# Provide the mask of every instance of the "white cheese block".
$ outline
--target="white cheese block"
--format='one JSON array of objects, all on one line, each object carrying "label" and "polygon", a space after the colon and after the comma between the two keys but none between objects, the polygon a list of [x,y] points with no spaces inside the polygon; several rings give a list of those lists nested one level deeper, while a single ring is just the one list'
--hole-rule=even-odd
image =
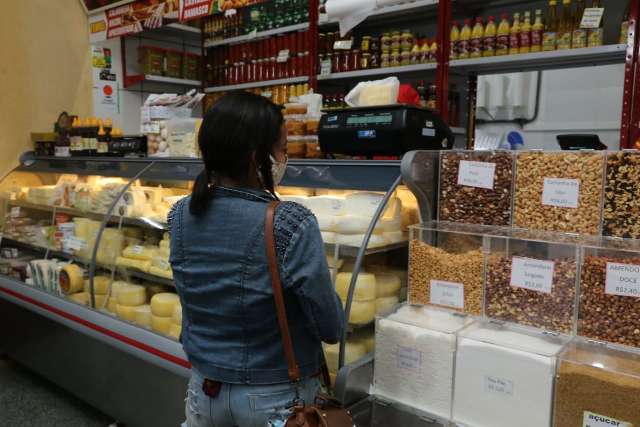
[{"label": "white cheese block", "polygon": [[[370,273],[360,273],[357,278],[354,294],[354,301],[374,301],[376,298],[376,279],[374,275]],[[342,300],[346,301],[348,294],[349,288],[352,278],[352,273],[343,272],[336,275],[336,291]]]},{"label": "white cheese block", "polygon": [[162,334],[167,335],[169,334],[170,328],[172,324],[172,321],[171,317],[165,317],[157,316],[152,314],[151,319],[151,328],[155,331]]},{"label": "white cheese block", "polygon": [[280,200],[284,202],[294,202],[306,207],[308,206],[308,197],[303,195],[283,195],[285,196],[280,196]]},{"label": "white cheese block", "polygon": [[321,232],[322,239],[325,244],[335,244],[337,239],[337,234],[333,232]]},{"label": "white cheese block", "polygon": [[137,306],[130,306],[118,304],[116,307],[116,313],[119,318],[132,322],[135,321],[136,310]]},{"label": "white cheese block", "polygon": [[[352,247],[361,247],[364,240],[365,234],[355,234],[349,235],[337,234],[336,241],[337,244]],[[387,243],[383,236],[377,234],[373,234],[370,239],[367,246],[369,248],[375,248],[385,246]]]},{"label": "white cheese block", "polygon": [[353,324],[358,325],[366,324],[371,322],[375,319],[376,313],[376,305],[375,301],[359,302],[361,301],[353,301],[351,306],[351,310],[349,318],[349,323]]},{"label": "white cheese block", "polygon": [[389,297],[376,298],[376,304],[376,314],[383,314],[391,312],[398,305],[399,301],[399,296],[393,296]]},{"label": "white cheese block", "polygon": [[[94,276],[94,294],[104,295],[108,294],[110,286],[111,280],[109,277],[103,276]],[[84,289],[87,293],[89,291],[90,287],[89,279],[84,280]]]},{"label": "white cheese block", "polygon": [[383,231],[382,236],[388,244],[394,244],[402,242],[407,240],[404,234],[401,230],[398,231],[384,232]]},{"label": "white cheese block", "polygon": [[340,234],[353,235],[361,235],[366,233],[373,217],[367,217],[352,215],[344,215],[346,216],[339,217],[337,222],[335,225],[335,231]]},{"label": "white cheese block", "polygon": [[150,305],[146,304],[141,306],[135,307],[135,323],[141,326],[149,328],[151,327],[151,309]]},{"label": "white cheese block", "polygon": [[129,284],[127,286],[123,286],[118,290],[116,298],[117,298],[118,305],[132,307],[142,305],[146,303],[146,290],[144,286]]},{"label": "white cheese block", "polygon": [[176,340],[180,340],[181,329],[181,325],[171,324],[170,326],[168,335],[172,338]]},{"label": "white cheese block", "polygon": [[391,297],[394,296],[398,298],[401,287],[401,282],[400,278],[396,275],[391,273],[379,273],[375,275],[376,281],[376,294],[377,298]]},{"label": "white cheese block", "polygon": [[[345,344],[345,357],[344,361],[347,365],[357,361],[366,355],[368,352],[364,344],[359,341],[347,341]],[[330,372],[337,373],[339,364],[339,350],[340,344],[335,344],[333,345],[324,345],[324,349],[327,366]]]},{"label": "white cheese block", "polygon": [[376,231],[381,233],[394,232],[402,232],[402,219],[400,215],[396,218],[381,218],[376,225]]},{"label": "white cheese block", "polygon": [[337,226],[340,221],[342,217],[335,216],[331,215],[322,214],[318,214],[316,217],[320,230],[324,232],[331,232],[336,231]]},{"label": "white cheese block", "polygon": [[309,197],[306,202],[306,206],[316,215],[327,215],[338,216],[346,214],[345,207],[345,198],[338,196],[331,196],[327,195],[325,196],[319,196]]},{"label": "white cheese block", "polygon": [[151,300],[151,307],[152,313],[156,316],[167,317],[171,318],[173,314],[174,307],[180,303],[179,296],[174,293],[160,293],[153,296]]},{"label": "white cheese block", "polygon": [[182,325],[182,307],[179,303],[174,306],[172,314],[172,322],[177,325]]},{"label": "white cheese block", "polygon": [[356,192],[346,196],[345,201],[345,208],[347,214],[356,216],[372,218],[382,202],[384,195],[378,193],[366,192]]}]

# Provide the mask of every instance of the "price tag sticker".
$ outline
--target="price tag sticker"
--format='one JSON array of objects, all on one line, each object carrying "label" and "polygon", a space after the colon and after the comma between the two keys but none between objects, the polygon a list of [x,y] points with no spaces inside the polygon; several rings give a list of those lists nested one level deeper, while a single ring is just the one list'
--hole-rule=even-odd
[{"label": "price tag sticker", "polygon": [[640,265],[613,263],[606,263],[606,275],[605,294],[630,297],[640,297]]},{"label": "price tag sticker", "polygon": [[555,264],[553,261],[540,260],[529,258],[517,257],[513,257],[512,262],[512,268],[510,282],[510,286],[545,293],[551,293],[553,285],[553,276]]},{"label": "price tag sticker", "polygon": [[408,370],[415,371],[419,370],[422,364],[422,353],[417,350],[408,347],[398,346],[397,355],[397,362],[399,368]]},{"label": "price tag sticker", "polygon": [[430,303],[436,305],[460,309],[464,309],[464,285],[460,283],[436,280],[430,280]]},{"label": "price tag sticker", "polygon": [[571,208],[576,209],[579,205],[580,180],[576,179],[548,178],[544,178],[544,184],[542,198],[542,204],[545,205],[566,208]]},{"label": "price tag sticker", "polygon": [[487,162],[467,161],[462,160],[459,164],[458,181],[458,185],[481,188],[488,189],[494,189],[494,184],[496,164]]},{"label": "price tag sticker", "polygon": [[580,28],[587,29],[596,29],[600,27],[605,9],[603,8],[586,8],[583,15],[581,23]]},{"label": "price tag sticker", "polygon": [[584,411],[582,427],[632,427],[634,426],[630,423],[618,420],[605,416],[593,413],[588,411]]},{"label": "price tag sticker", "polygon": [[143,253],[144,249],[144,247],[139,245],[134,245],[131,250],[132,253],[138,255]]},{"label": "price tag sticker", "polygon": [[321,61],[321,68],[320,75],[323,76],[327,76],[331,75],[332,69],[332,64],[331,60],[326,60],[326,59]]},{"label": "price tag sticker", "polygon": [[145,106],[141,108],[141,123],[147,123],[151,122],[151,113],[150,108]]},{"label": "price tag sticker", "polygon": [[20,207],[12,207],[10,211],[10,217],[12,218],[16,218],[20,217],[20,211],[21,213]]},{"label": "price tag sticker", "polygon": [[156,262],[159,268],[163,270],[169,270],[170,268],[170,263],[165,260],[157,260]]},{"label": "price tag sticker", "polygon": [[83,239],[78,238],[74,236],[70,236],[65,238],[63,242],[63,246],[69,250],[75,251],[79,251],[83,250],[87,248],[87,242]]},{"label": "price tag sticker", "polygon": [[488,375],[484,377],[484,387],[485,391],[506,396],[513,396],[514,390],[514,385],[513,381],[512,381],[494,376]]},{"label": "price tag sticker", "polygon": [[339,40],[334,42],[334,50],[351,50],[352,48],[353,43],[353,39],[349,39],[351,40]]},{"label": "price tag sticker", "polygon": [[283,49],[285,50],[282,50],[278,53],[277,60],[278,63],[283,63],[288,61],[290,56],[290,51],[287,49]]}]

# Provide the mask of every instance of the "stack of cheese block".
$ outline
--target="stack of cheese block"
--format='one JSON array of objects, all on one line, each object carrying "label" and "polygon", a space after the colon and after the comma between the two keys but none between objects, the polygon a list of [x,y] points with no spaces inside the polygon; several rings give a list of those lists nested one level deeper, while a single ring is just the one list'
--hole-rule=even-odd
[{"label": "stack of cheese block", "polygon": [[[356,247],[361,246],[365,235],[377,209],[380,205],[384,196],[378,193],[356,192],[345,196],[339,195],[327,195],[310,197],[304,196],[282,196],[283,200],[296,202],[310,209],[316,217],[325,243]],[[402,203],[399,198],[391,197],[383,216],[378,222],[368,245],[369,249],[399,242],[405,240],[402,228]]]},{"label": "stack of cheese block", "polygon": [[174,293],[158,293],[152,297],[150,306],[151,310],[151,328],[156,332],[179,339],[182,321],[182,314],[179,297]]},{"label": "stack of cheese block", "polygon": [[152,258],[149,273],[161,277],[169,279],[173,279],[173,275],[170,263],[169,264],[170,244],[169,233],[164,233],[163,239],[160,241],[159,246]]},{"label": "stack of cheese block", "polygon": [[[390,273],[383,273],[375,274],[361,271],[357,278],[351,308],[349,319],[349,323],[356,325],[362,325],[372,322],[375,318],[376,314],[383,314],[392,310],[399,302],[401,286],[401,280],[397,275]],[[352,278],[352,273],[346,272],[340,272],[336,278],[336,290],[343,303],[346,304],[349,289]]]},{"label": "stack of cheese block", "polygon": [[[351,337],[346,341],[345,352],[345,358],[344,363],[347,365],[357,361],[374,350],[375,344],[375,340],[373,331],[365,331]],[[339,360],[339,351],[340,343],[332,345],[323,345],[327,365],[333,383],[338,372]]]},{"label": "stack of cheese block", "polygon": [[122,319],[131,322],[135,322],[138,308],[144,306],[147,301],[146,290],[144,286],[123,282],[113,282],[113,294],[115,297],[116,302],[115,311],[117,316]]},{"label": "stack of cheese block", "polygon": [[116,266],[131,268],[135,268],[144,272],[149,272],[151,265],[151,261],[155,255],[157,250],[157,246],[138,244],[128,245],[122,252],[122,255],[117,257],[116,262]]}]

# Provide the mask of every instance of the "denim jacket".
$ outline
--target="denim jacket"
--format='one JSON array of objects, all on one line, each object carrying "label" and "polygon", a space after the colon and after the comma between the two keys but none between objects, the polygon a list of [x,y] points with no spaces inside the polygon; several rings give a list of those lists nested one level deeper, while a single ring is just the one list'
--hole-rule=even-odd
[{"label": "denim jacket", "polygon": [[[174,279],[183,306],[182,344],[192,366],[208,379],[235,384],[274,384],[288,381],[287,366],[278,325],[264,238],[265,211],[272,197],[264,191],[217,187],[212,192],[208,210],[198,217],[189,213],[189,196],[173,206],[168,218],[171,237],[170,258]],[[346,323],[340,300],[333,288],[317,220],[309,210],[295,203],[283,202],[276,209],[274,225],[276,248],[288,320],[296,358],[302,375],[306,377],[319,373],[324,359],[321,342],[336,343],[341,336]]]}]

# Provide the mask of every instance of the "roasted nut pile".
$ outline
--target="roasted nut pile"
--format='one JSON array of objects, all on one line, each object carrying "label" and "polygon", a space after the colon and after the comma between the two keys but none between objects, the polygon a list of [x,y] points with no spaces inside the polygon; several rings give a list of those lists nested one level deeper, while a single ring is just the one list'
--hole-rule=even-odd
[{"label": "roasted nut pile", "polygon": [[441,248],[435,247],[418,240],[412,240],[410,244],[409,285],[409,304],[430,304],[431,298],[431,281],[436,280],[463,284],[464,292],[464,307],[461,311],[469,314],[478,315],[482,314],[483,296],[483,254],[481,246],[466,252],[449,252]]},{"label": "roasted nut pile", "polygon": [[489,257],[487,267],[486,302],[486,315],[494,319],[511,322],[555,332],[572,333],[574,319],[576,288],[576,262],[572,259],[555,259],[551,293],[547,293],[528,289],[511,286],[512,257],[493,255]]},{"label": "roasted nut pile", "polygon": [[[598,234],[600,229],[601,215],[601,203],[603,187],[603,155],[599,153],[556,153],[528,152],[517,155],[516,164],[516,182],[513,226],[531,229],[588,234]],[[579,180],[577,208],[555,206],[543,203],[543,192],[545,188],[545,178]]]},{"label": "roasted nut pile", "polygon": [[578,334],[592,339],[633,346],[640,347],[640,297],[607,294],[605,290],[607,274],[607,263],[614,263],[640,265],[640,257],[634,258],[622,258],[587,256],[583,262],[580,283],[580,304],[578,322]]},{"label": "roasted nut pile", "polygon": [[608,155],[607,162],[607,177],[605,186],[603,231],[604,235],[628,238],[640,238],[640,154],[628,152],[616,152]]},{"label": "roasted nut pile", "polygon": [[[506,152],[447,152],[442,155],[440,182],[440,208],[439,219],[443,221],[502,226],[511,225],[511,215],[513,172],[513,156]],[[459,184],[459,178],[461,161],[480,162],[490,165],[495,164],[495,172],[493,176],[493,188],[484,188],[476,186]]]}]

